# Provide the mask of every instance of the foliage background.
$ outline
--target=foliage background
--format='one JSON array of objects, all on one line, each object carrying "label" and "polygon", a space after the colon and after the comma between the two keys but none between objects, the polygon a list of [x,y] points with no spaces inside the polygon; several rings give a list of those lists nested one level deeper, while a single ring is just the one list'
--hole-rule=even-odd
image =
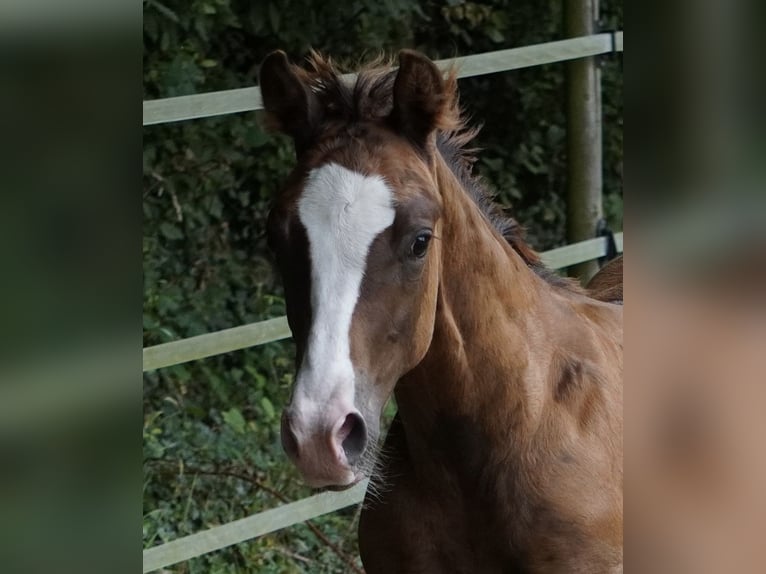
[{"label": "foliage background", "polygon": [[[293,163],[292,149],[287,139],[262,132],[257,114],[249,113],[144,128],[143,165],[144,347],[285,314],[282,292],[266,248],[263,230],[269,203]],[[437,59],[562,39],[563,0],[410,1],[402,0],[358,0],[345,2],[210,0],[144,0],[144,100],[255,85],[259,61],[270,51],[279,47],[299,62],[312,47],[328,54],[347,69],[382,52],[393,53],[404,47],[414,47]],[[143,543],[145,548],[310,494],[283,455],[279,443],[279,410],[288,397],[293,374],[291,342],[286,341],[149,373],[144,375],[144,498]],[[565,68],[563,63],[461,80],[461,100],[476,122],[485,124],[477,142],[483,150],[476,168],[497,191],[499,200],[527,227],[531,244],[542,251],[564,243],[566,162],[565,141]],[[357,509],[350,509],[179,565],[176,572],[349,572],[358,563],[355,527]],[[622,56],[603,61],[604,153],[605,209],[613,229],[622,229]],[[622,0],[601,0],[603,26],[623,29]]]}]

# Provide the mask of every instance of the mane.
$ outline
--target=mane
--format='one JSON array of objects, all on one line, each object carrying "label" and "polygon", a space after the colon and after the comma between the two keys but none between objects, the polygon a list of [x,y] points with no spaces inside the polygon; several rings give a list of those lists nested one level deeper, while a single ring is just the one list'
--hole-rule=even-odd
[{"label": "mane", "polygon": [[[501,206],[494,201],[494,195],[481,177],[472,174],[478,148],[470,146],[481,128],[469,125],[469,119],[459,106],[456,67],[451,67],[445,78],[445,89],[448,99],[445,103],[443,112],[437,120],[436,149],[469,197],[473,200],[492,225],[532,270],[552,286],[580,290],[576,281],[559,275],[545,266],[538,255],[525,241],[525,230],[515,219],[505,214]],[[397,71],[390,58],[379,57],[361,67],[353,82],[338,71],[332,60],[312,51],[308,58],[308,69],[295,67],[296,72],[317,97],[319,103],[316,121],[319,130],[332,125],[382,120],[390,114],[393,107],[392,93]]]}]

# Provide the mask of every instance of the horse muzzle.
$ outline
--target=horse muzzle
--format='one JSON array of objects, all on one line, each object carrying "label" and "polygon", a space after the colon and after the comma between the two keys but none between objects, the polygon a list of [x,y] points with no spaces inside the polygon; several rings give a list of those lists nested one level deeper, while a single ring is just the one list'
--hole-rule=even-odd
[{"label": "horse muzzle", "polygon": [[283,413],[281,423],[281,440],[285,452],[298,469],[308,485],[316,488],[323,487],[348,487],[365,477],[355,468],[367,447],[368,439],[367,426],[359,411],[348,409],[328,409],[311,417],[303,417],[292,409],[286,409]]}]

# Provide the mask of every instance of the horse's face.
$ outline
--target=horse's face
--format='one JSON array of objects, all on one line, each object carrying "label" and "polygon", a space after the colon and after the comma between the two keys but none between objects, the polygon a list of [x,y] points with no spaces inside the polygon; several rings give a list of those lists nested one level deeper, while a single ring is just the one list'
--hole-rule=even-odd
[{"label": "horse's face", "polygon": [[378,439],[380,414],[398,379],[421,361],[430,343],[434,319],[437,283],[438,219],[438,203],[423,191],[427,176],[414,171],[407,183],[391,179],[384,173],[362,173],[331,159],[309,169],[296,183],[288,201],[273,209],[268,232],[283,274],[288,315],[298,349],[298,370],[291,405],[283,412],[282,437],[285,450],[313,486],[350,484],[362,477],[366,449]]},{"label": "horse's face", "polygon": [[[283,413],[281,430],[284,449],[311,486],[348,486],[361,480],[370,470],[379,433],[379,417],[398,379],[420,362],[429,348],[433,331],[439,271],[439,227],[440,201],[425,154],[418,153],[411,137],[403,137],[389,123],[359,122],[315,135],[299,154],[299,162],[270,213],[268,235],[283,276],[289,322],[296,342],[298,370],[291,403]],[[290,81],[300,81],[281,53],[268,58],[262,69],[261,83],[266,107],[299,143],[298,135],[284,126],[295,119],[300,103],[284,118],[278,115],[290,96]],[[299,91],[301,97],[312,97],[310,90]]]}]

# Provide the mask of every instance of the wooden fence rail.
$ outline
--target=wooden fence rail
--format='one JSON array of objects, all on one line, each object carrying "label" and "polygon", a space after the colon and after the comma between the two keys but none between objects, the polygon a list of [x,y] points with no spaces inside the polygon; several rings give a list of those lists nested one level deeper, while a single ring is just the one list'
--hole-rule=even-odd
[{"label": "wooden fence rail", "polygon": [[364,497],[368,482],[364,480],[350,489],[340,492],[325,492],[255,514],[148,549],[143,552],[143,574],[212,552],[301,522],[360,503]]},{"label": "wooden fence rail", "polygon": [[[458,66],[458,77],[463,78],[523,68],[592,56],[623,50],[623,31],[612,33],[604,33],[557,41],[437,61],[437,65],[445,68],[454,64]],[[215,92],[143,101],[143,126],[210,117],[233,113],[259,110],[263,108],[259,87],[248,87]]]}]

